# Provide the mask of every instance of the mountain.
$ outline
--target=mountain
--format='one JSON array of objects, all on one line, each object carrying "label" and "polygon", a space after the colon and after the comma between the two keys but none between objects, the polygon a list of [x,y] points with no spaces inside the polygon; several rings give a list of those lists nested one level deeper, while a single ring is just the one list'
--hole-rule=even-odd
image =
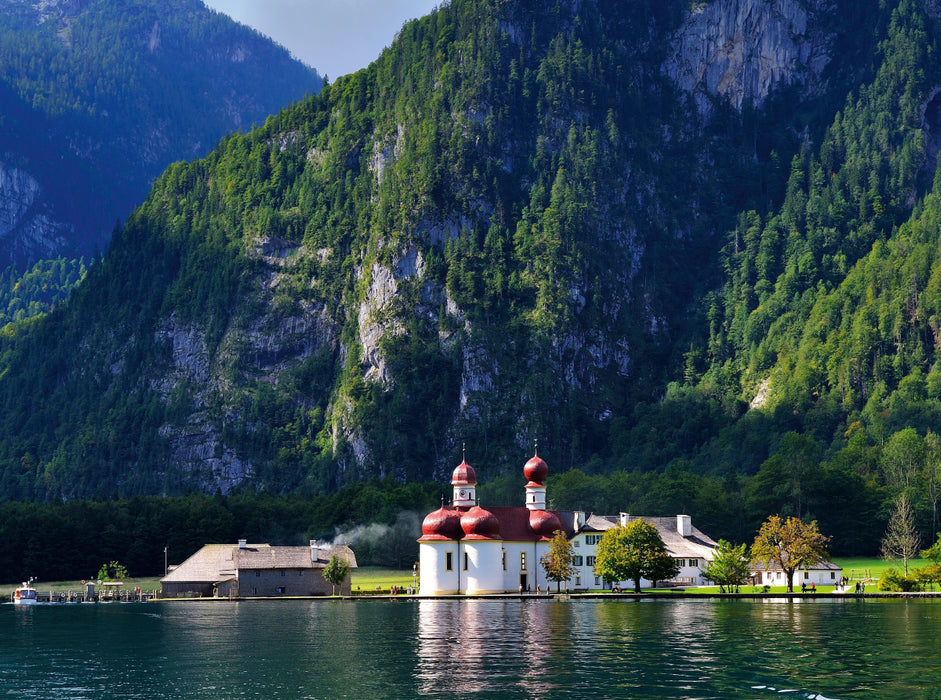
[{"label": "mountain", "polygon": [[[204,158],[168,167],[69,300],[46,317],[8,327],[0,341],[0,494],[17,499],[257,490],[320,493],[375,476],[406,482],[444,479],[466,447],[468,459],[494,480],[511,473],[534,444],[558,475],[557,507],[591,507],[608,493],[662,494],[656,503],[707,509],[736,533],[775,510],[819,518],[871,547],[881,508],[907,485],[932,494],[924,458],[913,468],[910,447],[927,454],[938,426],[936,223],[939,79],[936,62],[939,13],[935,3],[766,0],[659,1],[455,0],[407,26],[375,63],[270,118],[256,130],[226,137]],[[934,511],[926,495],[919,506],[925,532]]]},{"label": "mountain", "polygon": [[318,90],[322,82],[316,72],[291,58],[287,51],[254,31],[206,8],[197,0],[0,0],[0,188],[0,238],[4,242],[0,265],[13,265],[19,271],[41,259],[91,257],[106,246],[116,221],[121,220],[143,199],[154,179],[173,161],[203,156],[227,132],[249,129],[272,113]]}]

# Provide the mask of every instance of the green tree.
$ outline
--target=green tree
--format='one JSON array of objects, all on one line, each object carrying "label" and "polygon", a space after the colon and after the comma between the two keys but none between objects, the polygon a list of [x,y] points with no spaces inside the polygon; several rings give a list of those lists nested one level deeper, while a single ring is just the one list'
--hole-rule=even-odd
[{"label": "green tree", "polygon": [[653,581],[673,577],[679,570],[678,564],[670,557],[665,545],[656,528],[643,520],[637,519],[626,524],[613,527],[606,532],[597,546],[594,570],[596,575],[600,576],[608,583],[633,580],[635,592],[640,592],[640,582],[643,577]]},{"label": "green tree", "polygon": [[335,554],[333,554],[323,571],[323,576],[326,581],[331,584],[334,596],[336,593],[336,587],[342,585],[350,573],[350,564],[345,560]]},{"label": "green tree", "polygon": [[744,543],[738,546],[734,546],[728,541],[720,539],[712,561],[708,562],[702,573],[704,577],[720,586],[720,592],[729,592],[747,582],[750,574],[749,567],[749,559],[747,555],[747,547]]},{"label": "green tree", "polygon": [[788,517],[786,521],[777,515],[769,517],[762,525],[751,547],[752,557],[754,561],[763,563],[767,569],[777,568],[785,571],[788,592],[793,592],[793,575],[799,568],[830,560],[828,549],[830,538],[819,532],[816,520],[807,524],[795,517]]},{"label": "green tree", "polygon": [[101,565],[96,577],[100,581],[122,580],[127,578],[128,574],[125,566],[117,561],[111,561]]},{"label": "green tree", "polygon": [[557,591],[560,590],[561,582],[566,581],[575,574],[575,568],[573,564],[574,550],[571,542],[562,530],[556,530],[553,538],[549,544],[549,552],[542,556],[540,562],[546,574],[547,580],[557,582]]},{"label": "green tree", "polygon": [[921,539],[914,522],[914,513],[906,493],[902,493],[897,497],[894,510],[889,522],[885,536],[882,541],[882,546],[881,550],[883,558],[887,560],[898,559],[902,562],[905,576],[908,576],[908,561],[918,555]]}]

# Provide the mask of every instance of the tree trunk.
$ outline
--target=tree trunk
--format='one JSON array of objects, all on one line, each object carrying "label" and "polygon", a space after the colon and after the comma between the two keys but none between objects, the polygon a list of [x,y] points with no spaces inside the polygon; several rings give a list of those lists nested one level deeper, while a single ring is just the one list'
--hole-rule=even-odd
[{"label": "tree trunk", "polygon": [[640,593],[641,591],[641,587],[640,583],[641,581],[640,577],[638,577],[634,579],[635,586],[634,589],[635,594],[636,593]]}]

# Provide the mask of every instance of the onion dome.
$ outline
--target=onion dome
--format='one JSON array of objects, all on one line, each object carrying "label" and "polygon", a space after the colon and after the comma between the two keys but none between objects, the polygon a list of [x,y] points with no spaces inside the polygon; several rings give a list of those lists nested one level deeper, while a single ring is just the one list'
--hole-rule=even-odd
[{"label": "onion dome", "polygon": [[541,459],[538,455],[534,455],[524,466],[524,476],[531,482],[538,484],[544,484],[547,477],[549,469],[545,461]]},{"label": "onion dome", "polygon": [[478,506],[473,506],[462,515],[460,522],[460,526],[467,538],[474,539],[499,539],[500,535],[500,528],[499,521],[493,513]]},{"label": "onion dome", "polygon": [[463,532],[461,526],[461,513],[453,508],[444,506],[426,516],[422,523],[422,539],[439,539],[456,540],[461,539]]},{"label": "onion dome", "polygon": [[451,484],[453,485],[477,485],[476,472],[465,460],[453,470]]},{"label": "onion dome", "polygon": [[561,523],[559,519],[554,513],[543,510],[532,510],[529,515],[529,525],[533,532],[541,539],[552,539],[556,531],[562,529]]}]

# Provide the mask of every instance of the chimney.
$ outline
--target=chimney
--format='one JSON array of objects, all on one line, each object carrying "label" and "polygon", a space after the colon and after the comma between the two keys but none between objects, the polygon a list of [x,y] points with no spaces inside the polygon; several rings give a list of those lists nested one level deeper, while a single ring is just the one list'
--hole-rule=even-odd
[{"label": "chimney", "polygon": [[677,532],[684,537],[691,537],[691,517],[688,515],[677,515]]},{"label": "chimney", "polygon": [[247,540],[245,539],[239,539],[238,543],[239,549],[247,549]]},{"label": "chimney", "polygon": [[620,523],[622,527],[627,525],[630,519],[630,517],[628,513],[621,512],[619,515]]},{"label": "chimney", "polygon": [[575,529],[579,530],[585,525],[586,519],[586,513],[583,511],[575,511]]},{"label": "chimney", "polygon": [[317,540],[310,540],[310,545],[311,561],[315,563],[319,561],[320,548]]}]

